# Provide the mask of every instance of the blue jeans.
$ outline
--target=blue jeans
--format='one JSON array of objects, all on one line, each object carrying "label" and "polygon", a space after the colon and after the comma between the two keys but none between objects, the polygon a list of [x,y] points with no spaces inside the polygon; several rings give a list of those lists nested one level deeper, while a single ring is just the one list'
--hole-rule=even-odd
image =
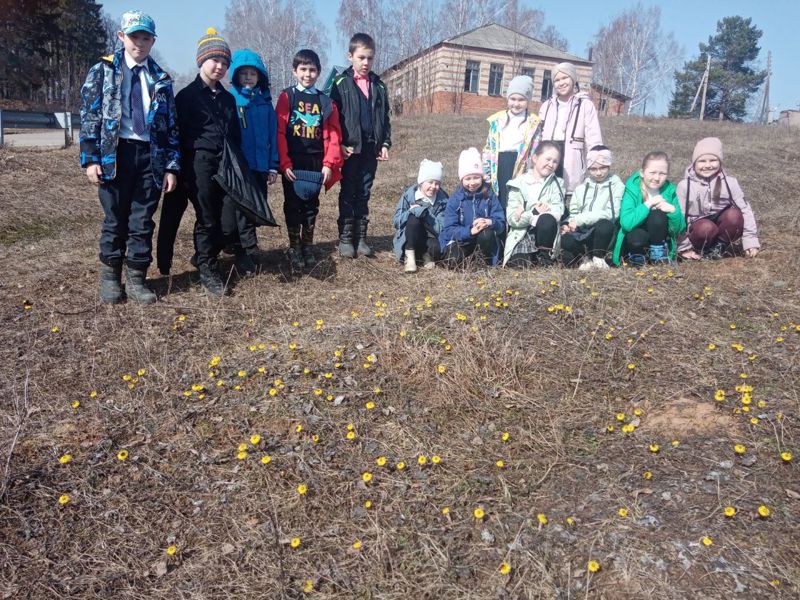
[{"label": "blue jeans", "polygon": [[363,219],[367,218],[369,213],[368,203],[378,163],[374,144],[363,144],[361,153],[352,155],[346,160],[342,169],[342,177],[339,198],[339,230],[341,234],[343,220],[348,218]]},{"label": "blue jeans", "polygon": [[111,266],[121,265],[124,259],[130,268],[146,270],[152,261],[152,239],[155,227],[153,216],[160,200],[161,190],[156,184],[153,177],[149,142],[139,142],[120,139],[118,143],[116,178],[99,186],[99,197],[105,216],[101,231],[99,246],[99,259],[105,264]]}]

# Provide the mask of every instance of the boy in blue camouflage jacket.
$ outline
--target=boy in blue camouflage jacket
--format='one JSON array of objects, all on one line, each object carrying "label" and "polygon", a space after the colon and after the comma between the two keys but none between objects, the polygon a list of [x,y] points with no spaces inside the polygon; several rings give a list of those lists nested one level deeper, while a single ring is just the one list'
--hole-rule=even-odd
[{"label": "boy in blue camouflage jacket", "polygon": [[[156,302],[156,296],[145,284],[147,270],[152,260],[153,215],[156,211],[162,190],[169,192],[176,187],[180,156],[176,111],[171,78],[148,56],[155,41],[155,24],[152,18],[138,11],[124,13],[118,35],[123,47],[91,68],[82,89],[80,144],[81,165],[92,183],[98,185],[99,197],[105,216],[101,232],[99,257],[101,262],[100,295],[102,303],[113,304],[123,301],[126,296],[141,305]],[[123,260],[127,266],[125,292],[121,285]]]}]

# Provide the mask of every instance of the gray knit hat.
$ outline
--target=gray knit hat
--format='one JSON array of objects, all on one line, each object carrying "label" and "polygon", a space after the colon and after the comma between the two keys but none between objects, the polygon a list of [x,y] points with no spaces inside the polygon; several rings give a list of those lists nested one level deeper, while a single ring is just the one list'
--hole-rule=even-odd
[{"label": "gray knit hat", "polygon": [[506,97],[508,97],[515,93],[523,96],[529,101],[533,98],[534,84],[532,77],[525,75],[518,75],[511,80],[508,86]]},{"label": "gray knit hat", "polygon": [[218,34],[216,28],[210,27],[207,30],[205,35],[198,41],[197,48],[196,63],[199,68],[206,60],[214,58],[227,60],[229,66],[231,63],[231,51],[228,45],[222,36]]}]

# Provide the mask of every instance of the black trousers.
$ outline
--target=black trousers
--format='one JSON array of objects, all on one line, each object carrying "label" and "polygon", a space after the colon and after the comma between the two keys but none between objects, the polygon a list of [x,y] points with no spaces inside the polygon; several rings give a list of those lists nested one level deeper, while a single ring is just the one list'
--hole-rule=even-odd
[{"label": "black trousers", "polygon": [[[315,224],[320,204],[319,195],[306,201],[296,195],[293,182],[283,177],[282,182],[284,194],[284,202],[283,207],[287,228],[294,228],[302,226],[310,227]],[[322,168],[323,154],[307,154],[291,156],[293,169],[319,172]]]},{"label": "black trousers", "polygon": [[561,236],[561,246],[563,263],[568,266],[575,266],[583,256],[604,258],[614,236],[615,226],[609,219],[602,219],[592,225],[580,228],[575,232],[566,233]]},{"label": "black trousers", "polygon": [[[178,187],[166,196],[162,207],[157,242],[157,261],[159,270],[163,275],[169,274],[174,254],[174,245],[183,215],[191,199],[197,218],[194,235],[195,243],[194,265],[207,264],[216,265],[216,258],[223,247],[231,244],[236,252],[254,252],[257,248],[256,227],[236,208],[235,204],[212,179],[218,168],[220,157],[215,153],[201,150],[184,156]],[[199,220],[198,204],[200,204],[206,221],[198,238],[198,224]],[[260,183],[266,187],[266,174],[254,172]],[[213,253],[214,261],[208,261]]]},{"label": "black trousers", "polygon": [[153,216],[157,208],[162,189],[155,185],[151,166],[150,143],[120,139],[118,145],[116,175],[114,180],[100,184],[98,194],[105,216],[102,226],[99,247],[99,259],[109,266],[121,265],[123,260],[132,268],[145,271],[152,261],[152,239],[155,227]]},{"label": "black trousers", "polygon": [[667,214],[659,210],[651,210],[645,222],[630,231],[625,235],[623,249],[623,254],[644,254],[648,246],[662,244],[666,241],[668,234],[668,221]]},{"label": "black trousers", "polygon": [[368,203],[378,164],[375,145],[364,143],[360,153],[351,155],[344,163],[339,198],[339,230],[341,234],[343,219],[348,218],[363,219],[367,218],[369,213]]},{"label": "black trousers", "polygon": [[443,259],[448,267],[453,268],[460,266],[467,258],[479,250],[483,257],[488,261],[494,257],[498,250],[499,241],[497,233],[489,227],[480,232],[477,236],[473,236],[470,240],[462,242],[453,242],[447,245],[443,253]]},{"label": "black trousers", "polygon": [[505,212],[508,201],[508,191],[507,184],[513,177],[514,167],[519,154],[515,151],[505,151],[498,154],[497,176],[498,190],[498,198]]},{"label": "black trousers", "polygon": [[419,219],[416,215],[410,214],[405,227],[406,242],[405,243],[405,249],[413,249],[418,256],[428,253],[434,261],[440,260],[442,255],[437,236],[434,232],[428,231],[423,220]]}]

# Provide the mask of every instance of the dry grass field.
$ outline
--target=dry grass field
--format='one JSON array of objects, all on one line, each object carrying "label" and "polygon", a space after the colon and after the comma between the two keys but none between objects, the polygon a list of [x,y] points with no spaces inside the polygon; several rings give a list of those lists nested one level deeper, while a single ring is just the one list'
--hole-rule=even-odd
[{"label": "dry grass field", "polygon": [[[204,599],[221,598],[529,599],[797,598],[800,593],[800,400],[800,296],[797,180],[800,140],[786,131],[739,125],[618,118],[601,122],[621,177],[631,174],[646,151],[663,147],[673,158],[672,180],[679,180],[697,139],[714,133],[724,140],[728,170],[739,178],[759,218],[763,252],[756,258],[611,272],[478,270],[405,275],[391,253],[391,216],[402,189],[414,180],[421,157],[444,160],[447,191],[453,191],[458,151],[484,142],[484,122],[477,118],[396,118],[392,159],[380,169],[371,207],[378,257],[345,261],[335,256],[336,193],[324,197],[318,232],[325,260],[303,277],[291,277],[283,254],[285,230],[260,230],[264,271],[237,283],[232,297],[214,301],[202,295],[189,265],[191,209],[181,232],[172,281],[150,274],[161,301],[152,307],[98,305],[96,248],[101,212],[95,193],[78,167],[76,150],[0,150],[0,566],[0,598]],[[270,202],[279,215],[282,200],[277,186]]]}]

